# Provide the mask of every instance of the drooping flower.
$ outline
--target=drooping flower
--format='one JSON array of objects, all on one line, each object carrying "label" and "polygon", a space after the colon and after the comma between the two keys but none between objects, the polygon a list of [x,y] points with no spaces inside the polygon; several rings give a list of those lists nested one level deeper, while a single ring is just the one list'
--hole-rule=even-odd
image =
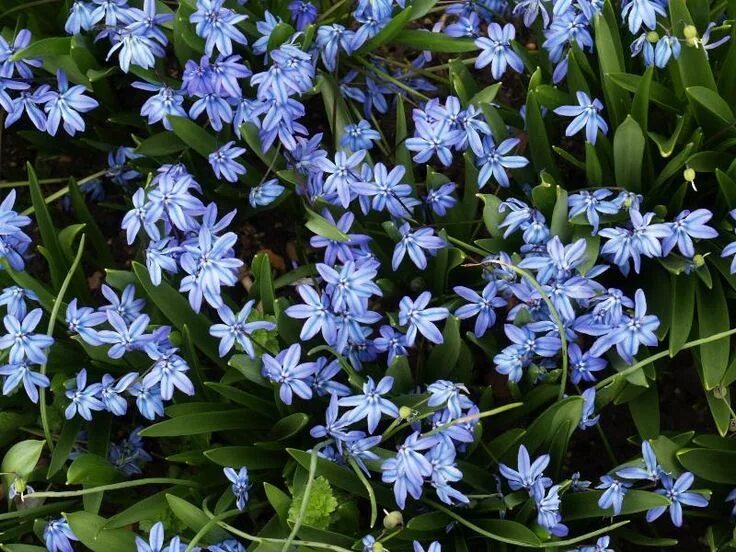
[{"label": "drooping flower", "polygon": [[572,136],[576,134],[584,128],[587,142],[595,145],[599,129],[605,135],[608,131],[608,126],[604,119],[599,115],[603,108],[603,104],[597,99],[592,100],[584,91],[578,91],[576,95],[579,106],[562,106],[555,109],[554,112],[559,115],[570,117],[574,117],[573,121],[568,125],[565,132],[566,136]]},{"label": "drooping flower", "polygon": [[246,467],[242,467],[237,471],[229,466],[223,469],[225,475],[232,484],[231,487],[233,493],[236,498],[236,505],[239,511],[243,511],[247,505],[248,499],[248,492],[251,486],[251,483],[248,476],[248,471]]}]

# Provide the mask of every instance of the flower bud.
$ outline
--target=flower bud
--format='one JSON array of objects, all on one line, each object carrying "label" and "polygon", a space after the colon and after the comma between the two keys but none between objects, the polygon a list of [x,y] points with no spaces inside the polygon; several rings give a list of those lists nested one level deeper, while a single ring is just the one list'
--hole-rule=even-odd
[{"label": "flower bud", "polygon": [[427,286],[424,278],[420,277],[414,277],[410,282],[409,287],[413,293],[417,293],[426,290]]},{"label": "flower bud", "polygon": [[659,38],[659,34],[655,31],[651,31],[646,34],[646,40],[652,44],[658,42]]},{"label": "flower bud", "polygon": [[692,182],[695,180],[696,176],[696,172],[694,169],[690,168],[686,168],[683,172],[683,176],[686,181],[688,182]]},{"label": "flower bud", "polygon": [[372,552],[384,552],[385,549],[381,542],[374,542],[372,546]]},{"label": "flower bud", "polygon": [[704,256],[700,254],[696,254],[693,258],[692,260],[693,264],[696,268],[700,268],[701,267],[705,264],[705,260]]},{"label": "flower bud", "polygon": [[403,525],[403,514],[399,511],[393,511],[385,515],[383,520],[383,524],[384,528],[391,530]]},{"label": "flower bud", "polygon": [[407,419],[411,417],[413,413],[412,409],[410,407],[406,406],[402,406],[399,410],[399,415],[400,419]]},{"label": "flower bud", "polygon": [[696,27],[693,25],[686,25],[683,30],[684,37],[689,41],[693,39],[697,38],[698,34]]}]

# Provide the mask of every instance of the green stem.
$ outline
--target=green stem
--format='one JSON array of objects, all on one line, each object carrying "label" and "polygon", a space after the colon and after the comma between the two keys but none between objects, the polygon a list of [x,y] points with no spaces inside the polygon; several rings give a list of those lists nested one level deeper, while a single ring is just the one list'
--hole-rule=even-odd
[{"label": "green stem", "polygon": [[194,482],[190,480],[170,478],[146,478],[133,481],[129,481],[70,491],[46,491],[30,493],[26,495],[26,499],[31,498],[58,498],[77,497],[101,492],[118,490],[148,485],[173,485],[193,487],[198,487],[199,483]]},{"label": "green stem", "polygon": [[368,494],[371,507],[370,527],[373,528],[377,519],[377,504],[374,490],[365,475],[352,457],[349,457],[349,463],[357,476],[363,484]]},{"label": "green stem", "polygon": [[297,518],[295,521],[291,531],[282,548],[282,552],[287,552],[294,541],[301,526],[307,510],[312,489],[316,473],[317,466],[318,452],[326,443],[320,443],[312,449],[308,477],[306,485],[302,496],[302,500]]},{"label": "green stem", "polygon": [[184,552],[192,552],[197,543],[212,529],[220,522],[230,517],[234,517],[241,513],[238,509],[227,511],[210,518],[210,520],[199,530],[188,544]]},{"label": "green stem", "polygon": [[[82,234],[76,255],[68,273],[63,282],[53,305],[47,330],[47,335],[52,336],[58,315],[71,280],[79,265],[82,257],[86,240],[86,234]],[[41,421],[44,434],[49,451],[52,452],[54,447],[48,419],[46,400],[45,388],[41,386],[39,394],[39,404]],[[47,362],[40,367],[40,374],[46,375]]]},{"label": "green stem", "polygon": [[[601,389],[613,383],[618,379],[627,377],[646,366],[658,360],[669,357],[672,358],[675,354],[670,354],[668,350],[664,350],[649,357],[619,372],[608,377],[601,381],[596,385],[596,389]],[[736,328],[685,343],[680,349],[683,350],[716,341],[736,334]]]},{"label": "green stem", "polygon": [[[45,198],[45,203],[49,204],[66,195],[69,191],[69,186],[67,185]],[[86,177],[76,182],[80,186],[105,174],[109,171],[104,169]],[[34,212],[34,207],[29,207],[29,208],[25,210],[20,214],[28,216]]]},{"label": "green stem", "polygon": [[[244,539],[254,542],[270,544],[280,544],[286,541],[284,539],[260,537],[246,533],[222,521],[219,521],[218,525],[229,532]],[[337,552],[354,552],[350,550],[337,545],[308,541],[294,540],[290,543],[297,546],[303,546],[308,548],[312,548]]]},{"label": "green stem", "polygon": [[410,94],[412,94],[421,99],[427,101],[431,98],[414,89],[390,75],[376,68],[375,65],[371,64],[361,56],[356,56],[359,62],[384,79],[401,88]]},{"label": "green stem", "polygon": [[[30,185],[27,179],[23,181],[7,182],[0,182],[0,189],[13,188],[22,187],[26,187]],[[56,184],[68,181],[68,178],[53,178],[40,180],[37,182],[41,185]]]},{"label": "green stem", "polygon": [[443,431],[452,426],[496,415],[521,406],[525,403],[519,402],[515,402],[504,405],[491,410],[478,413],[457,418],[439,426],[427,433],[423,434],[423,436],[430,436]]}]

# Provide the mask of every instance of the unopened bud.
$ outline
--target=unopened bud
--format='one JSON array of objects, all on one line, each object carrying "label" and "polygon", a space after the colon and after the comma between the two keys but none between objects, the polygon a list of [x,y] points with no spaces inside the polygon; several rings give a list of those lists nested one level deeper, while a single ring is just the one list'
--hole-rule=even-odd
[{"label": "unopened bud", "polygon": [[686,168],[683,172],[683,176],[684,178],[687,182],[691,182],[695,180],[696,176],[696,172],[694,169],[690,168]]},{"label": "unopened bud", "polygon": [[403,525],[403,517],[400,511],[392,511],[385,516],[383,520],[383,527],[390,530]]},{"label": "unopened bud", "polygon": [[651,43],[655,43],[659,41],[659,36],[657,32],[655,31],[651,31],[646,34],[646,40]]},{"label": "unopened bud", "polygon": [[696,27],[693,25],[686,25],[683,30],[683,34],[685,38],[689,41],[693,39],[697,38],[698,34]]},{"label": "unopened bud", "polygon": [[425,290],[427,286],[424,278],[420,277],[416,277],[411,280],[409,286],[412,292],[416,293]]},{"label": "unopened bud", "polygon": [[402,406],[399,410],[399,417],[402,419],[407,419],[411,417],[413,413],[413,411],[410,407],[406,406]]},{"label": "unopened bud", "polygon": [[693,258],[692,260],[693,264],[696,268],[702,267],[705,263],[705,258],[704,256],[700,254],[696,254]]},{"label": "unopened bud", "polygon": [[374,542],[372,546],[372,552],[384,552],[385,549],[381,542]]}]

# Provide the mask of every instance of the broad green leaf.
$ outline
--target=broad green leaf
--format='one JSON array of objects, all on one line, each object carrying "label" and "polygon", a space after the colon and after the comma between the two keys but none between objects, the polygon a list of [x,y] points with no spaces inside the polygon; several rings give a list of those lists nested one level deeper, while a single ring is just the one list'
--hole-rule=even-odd
[{"label": "broad green leaf", "polygon": [[486,228],[490,235],[495,238],[501,237],[504,232],[498,227],[503,221],[506,215],[498,210],[502,202],[497,196],[490,194],[481,194],[480,197],[484,204],[483,213],[483,220]]},{"label": "broad green leaf", "polygon": [[194,312],[185,297],[163,280],[157,287],[152,283],[146,267],[133,261],[133,270],[139,282],[149,298],[161,311],[171,323],[182,332],[186,325],[191,335],[193,344],[207,356],[218,365],[223,366],[224,362],[218,352],[215,339],[209,335],[209,328],[211,324],[204,315]]},{"label": "broad green leaf", "polygon": [[21,478],[27,478],[35,468],[38,462],[44,447],[45,441],[35,440],[27,440],[16,443],[4,455],[0,469],[3,473],[10,474],[15,474]]},{"label": "broad green leaf", "polygon": [[346,125],[350,124],[351,119],[348,113],[348,108],[337,83],[331,74],[320,73],[318,86],[322,97],[329,126],[333,136],[335,149],[339,149],[342,136]]},{"label": "broad green leaf", "polygon": [[653,384],[639,395],[627,403],[638,432],[641,439],[650,439],[656,437],[660,434],[660,420],[659,397],[657,386]]},{"label": "broad green leaf", "polygon": [[636,192],[641,191],[642,166],[645,149],[645,137],[640,126],[631,116],[627,116],[625,120],[617,129],[615,133],[613,146],[614,152],[614,166],[617,186]]},{"label": "broad green leaf", "polygon": [[732,485],[736,484],[736,451],[697,448],[681,450],[677,454],[677,458],[684,468],[698,477],[712,482]]},{"label": "broad green leaf", "polygon": [[563,243],[567,242],[571,231],[570,225],[568,221],[568,194],[566,190],[559,186],[555,186],[556,199],[550,223],[550,231],[552,236],[559,236]]},{"label": "broad green leaf", "polygon": [[585,146],[585,164],[586,176],[588,184],[595,187],[604,185],[603,169],[595,146],[586,141]]},{"label": "broad green leaf", "polygon": [[[682,107],[673,91],[662,84],[652,81],[649,85],[649,100],[664,109],[678,113],[682,112]],[[642,83],[646,75],[643,76],[626,73],[609,73],[605,78],[614,84],[629,92],[636,93],[642,88]],[[638,117],[633,117],[638,120]]]},{"label": "broad green leaf", "polygon": [[[685,89],[695,86],[702,86],[717,92],[716,84],[704,47],[691,47],[684,41],[680,55],[677,59],[682,85]],[[684,36],[683,30],[686,25],[692,25],[693,21],[686,4],[685,0],[670,0],[668,4],[673,36],[681,40]]]},{"label": "broad green leaf", "polygon": [[443,333],[444,342],[434,347],[430,353],[427,362],[427,377],[428,381],[434,381],[438,379],[446,379],[451,375],[459,357],[461,341],[460,332],[460,322],[458,318],[454,316],[449,316],[445,322]]},{"label": "broad green leaf", "polygon": [[204,455],[211,461],[216,464],[225,467],[236,467],[247,466],[248,470],[273,469],[278,467],[283,464],[282,454],[276,450],[269,450],[267,451],[262,448],[249,446],[226,446],[204,451]]},{"label": "broad green leaf", "polygon": [[307,218],[305,225],[308,229],[318,235],[337,242],[345,242],[349,241],[349,237],[343,232],[325,218],[307,207],[305,207]]},{"label": "broad green leaf", "polygon": [[454,38],[442,33],[435,33],[427,31],[413,30],[404,30],[394,38],[394,42],[403,46],[407,46],[422,51],[431,51],[437,53],[462,53],[475,51],[478,49],[475,45],[473,39],[467,38]]},{"label": "broad green leaf", "polygon": [[[720,279],[716,278],[713,282],[713,287],[710,291],[703,285],[698,285],[696,289],[696,298],[698,322],[698,331],[701,338],[708,337],[714,334],[726,331],[730,329],[729,309]],[[725,339],[701,345],[699,349],[701,362],[703,367],[704,384],[706,390],[712,389],[720,384],[728,367],[730,348],[730,341]]]},{"label": "broad green leaf", "polygon": [[108,520],[104,518],[89,512],[73,512],[65,515],[72,531],[82,544],[94,552],[105,552],[129,550],[135,549],[135,535],[132,531],[120,528],[110,529],[104,528]]},{"label": "broad green leaf", "polygon": [[554,176],[559,174],[552,154],[552,150],[536,92],[533,90],[529,90],[526,101],[526,126],[529,137],[529,146],[531,154],[531,160],[535,170],[538,172],[545,170],[549,172]]},{"label": "broad green leaf", "polygon": [[29,46],[15,53],[10,57],[11,61],[19,61],[24,59],[39,58],[43,58],[53,56],[61,56],[70,54],[72,39],[71,37],[53,37],[34,40]]},{"label": "broad green leaf", "polygon": [[281,419],[274,425],[266,436],[269,442],[274,442],[288,439],[301,431],[309,423],[309,417],[306,413],[296,412]]},{"label": "broad green leaf", "polygon": [[410,19],[412,21],[420,18],[426,15],[437,4],[438,0],[414,0],[411,4],[412,9]]},{"label": "broad green leaf", "polygon": [[167,491],[163,491],[144,498],[109,519],[105,525],[105,529],[113,529],[128,526],[144,520],[153,521],[158,521],[162,513],[168,510],[168,503],[166,499]]},{"label": "broad green leaf", "polygon": [[645,71],[637,88],[632,102],[631,115],[638,124],[640,128],[646,132],[648,125],[648,118],[650,94],[654,70],[654,66],[649,66]]},{"label": "broad green leaf", "polygon": [[76,442],[77,437],[81,424],[81,417],[75,417],[70,420],[65,420],[60,436],[55,446],[46,475],[47,479],[52,478],[63,466],[68,459],[70,453]]},{"label": "broad green leaf", "polygon": [[141,155],[154,157],[171,155],[182,151],[187,145],[175,135],[170,132],[163,132],[152,135],[140,142],[134,151]]},{"label": "broad green leaf", "polygon": [[97,486],[109,484],[121,478],[122,475],[107,459],[97,455],[86,453],[76,457],[67,470],[67,484],[82,484],[88,486]]},{"label": "broad green leaf", "polygon": [[459,59],[453,59],[448,64],[449,79],[456,94],[463,105],[469,104],[471,99],[478,91],[478,87],[471,73],[465,64]]},{"label": "broad green leaf", "polygon": [[[202,529],[211,520],[202,510],[183,499],[171,494],[167,494],[166,499],[173,514],[188,527],[196,532]],[[218,526],[215,525],[204,535],[204,543],[213,543],[221,541],[228,538],[229,534]]]},{"label": "broad green leaf", "polygon": [[669,349],[671,357],[678,352],[688,339],[691,330],[694,317],[695,293],[695,288],[698,281],[692,276],[683,275],[671,277],[672,285],[672,310],[669,340]]},{"label": "broad green leaf", "polygon": [[[604,491],[589,491],[581,493],[570,493],[566,494],[562,504],[562,512],[563,518],[569,521],[584,519],[605,517],[607,512],[599,508],[597,503]],[[627,515],[642,512],[657,506],[667,506],[671,502],[666,497],[652,492],[637,490],[629,490],[624,497],[621,515]]]},{"label": "broad green leaf", "polygon": [[195,435],[220,431],[244,429],[252,429],[252,420],[249,410],[223,410],[225,411],[203,412],[185,414],[159,422],[144,428],[139,432],[142,437],[169,437]]},{"label": "broad green leaf", "polygon": [[200,125],[195,122],[183,117],[168,115],[168,119],[172,127],[174,134],[185,144],[206,159],[212,153],[217,149],[217,141],[215,137],[210,134]]},{"label": "broad green leaf", "polygon": [[374,36],[365,42],[356,53],[362,55],[368,53],[385,44],[390,42],[395,38],[403,37],[407,32],[405,28],[412,14],[412,7],[407,7],[397,14],[395,14],[383,28]]},{"label": "broad green leaf", "polygon": [[296,31],[290,24],[284,22],[280,22],[272,30],[268,40],[268,50],[269,52],[277,49],[294,35]]},{"label": "broad green leaf", "polygon": [[618,127],[623,121],[629,111],[630,103],[629,96],[605,77],[610,73],[625,73],[625,67],[623,49],[619,34],[617,16],[610,0],[606,0],[601,13],[595,15],[593,19],[596,45],[606,106],[612,127]]},{"label": "broad green leaf", "polygon": [[110,247],[107,242],[104,235],[99,227],[95,218],[90,211],[77,183],[74,179],[70,179],[68,186],[70,199],[77,219],[85,224],[84,231],[92,246],[95,252],[95,256],[100,266],[105,267],[114,266],[114,261],[110,251]]},{"label": "broad green leaf", "polygon": [[275,302],[273,279],[271,266],[269,258],[266,253],[259,253],[255,255],[251,264],[251,269],[255,280],[251,290],[251,297],[261,304],[264,314],[274,314],[274,300]]}]

